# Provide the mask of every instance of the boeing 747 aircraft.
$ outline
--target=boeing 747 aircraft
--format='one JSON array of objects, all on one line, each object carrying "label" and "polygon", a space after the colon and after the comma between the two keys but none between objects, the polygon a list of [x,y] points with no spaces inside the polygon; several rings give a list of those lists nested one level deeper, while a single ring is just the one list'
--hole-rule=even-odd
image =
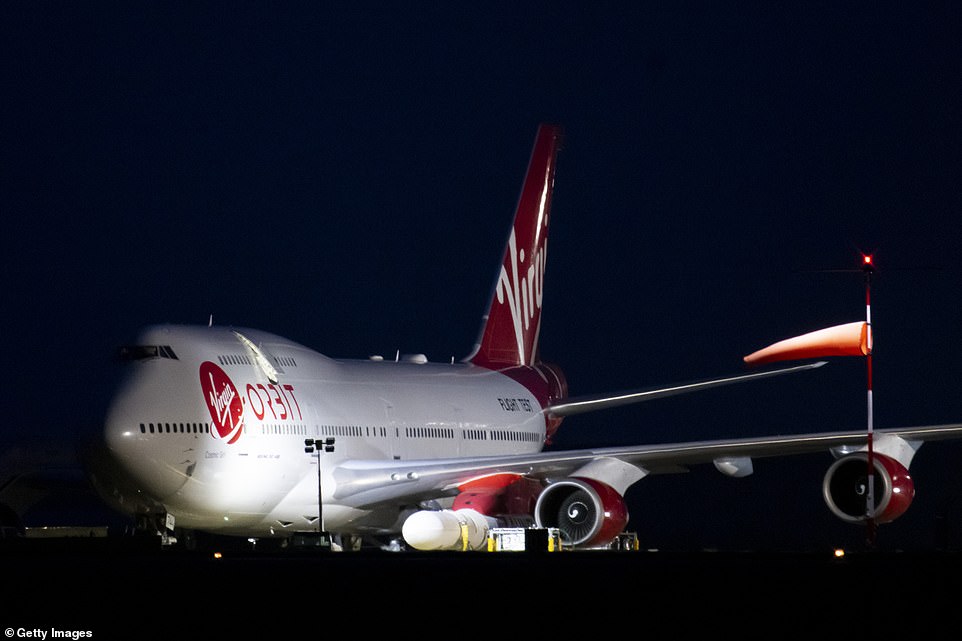
[{"label": "boeing 747 aircraft", "polygon": [[907,468],[922,441],[962,437],[962,424],[876,431],[874,448],[875,510],[866,514],[866,433],[858,431],[565,451],[543,451],[566,417],[605,408],[816,368],[818,362],[683,385],[590,398],[570,397],[561,368],[542,361],[538,348],[554,181],[561,131],[545,124],[538,129],[526,176],[476,344],[462,362],[432,363],[420,356],[339,361],[269,332],[243,327],[158,325],[143,329],[134,343],[123,350],[126,372],[105,417],[102,451],[91,460],[90,475],[101,497],[150,531],[166,536],[195,531],[259,538],[280,538],[306,532],[330,532],[344,542],[396,540],[418,550],[477,549],[485,546],[489,529],[508,523],[558,528],[565,546],[604,547],[624,531],[629,517],[623,496],[629,486],[653,474],[712,462],[722,473],[737,476],[752,473],[752,458],[830,450],[837,457],[825,474],[824,495],[829,508],[846,522],[891,521],[908,509],[914,490]]}]

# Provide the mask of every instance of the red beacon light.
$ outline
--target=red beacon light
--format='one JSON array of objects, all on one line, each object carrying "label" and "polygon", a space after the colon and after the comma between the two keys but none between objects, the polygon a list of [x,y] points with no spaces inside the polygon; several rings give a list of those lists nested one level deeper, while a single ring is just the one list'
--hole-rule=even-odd
[{"label": "red beacon light", "polygon": [[874,270],[874,266],[873,259],[872,255],[867,255],[863,254],[862,270],[868,272]]}]

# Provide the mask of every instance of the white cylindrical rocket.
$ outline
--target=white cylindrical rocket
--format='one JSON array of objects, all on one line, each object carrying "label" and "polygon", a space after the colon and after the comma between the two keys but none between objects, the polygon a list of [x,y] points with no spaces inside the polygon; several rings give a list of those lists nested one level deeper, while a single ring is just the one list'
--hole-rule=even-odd
[{"label": "white cylindrical rocket", "polygon": [[424,551],[459,550],[477,550],[486,548],[489,529],[497,526],[497,520],[487,517],[472,509],[459,510],[422,511],[416,512],[406,519],[402,527],[402,534],[406,543],[416,549]]}]

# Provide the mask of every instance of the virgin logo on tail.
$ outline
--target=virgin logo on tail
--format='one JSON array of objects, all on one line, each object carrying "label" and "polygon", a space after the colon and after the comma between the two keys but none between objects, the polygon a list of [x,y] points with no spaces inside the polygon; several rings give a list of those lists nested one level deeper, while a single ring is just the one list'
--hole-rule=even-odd
[{"label": "virgin logo on tail", "polygon": [[521,276],[526,257],[524,249],[517,250],[516,234],[513,228],[509,240],[509,259],[502,265],[496,291],[498,304],[506,304],[510,312],[520,362],[528,364],[532,362],[535,356],[536,340],[530,341],[531,345],[526,344],[525,337],[534,323],[535,327],[533,338],[536,338],[543,298],[544,273],[546,261],[546,238],[528,265],[526,272]]},{"label": "virgin logo on tail", "polygon": [[561,133],[560,128],[543,124],[538,131],[517,207],[513,224],[496,283],[476,350],[469,360],[483,366],[495,368],[534,364],[538,358],[538,340],[543,299],[548,227],[557,153],[560,146]]},{"label": "virgin logo on tail", "polygon": [[229,376],[217,365],[208,361],[201,363],[199,375],[204,398],[213,422],[212,436],[219,440],[225,440],[230,444],[236,442],[243,431],[244,424],[243,417],[243,402]]}]

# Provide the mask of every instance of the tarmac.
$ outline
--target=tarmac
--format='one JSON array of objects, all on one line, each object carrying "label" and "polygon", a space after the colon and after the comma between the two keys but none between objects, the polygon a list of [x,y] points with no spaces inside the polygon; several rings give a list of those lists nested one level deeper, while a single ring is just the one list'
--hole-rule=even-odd
[{"label": "tarmac", "polygon": [[962,556],[956,551],[812,551],[796,552],[619,550],[423,553],[374,550],[339,552],[318,549],[271,551],[251,549],[184,551],[158,548],[152,541],[93,537],[86,539],[7,540],[0,542],[0,564],[6,595],[0,618],[8,638],[25,638],[28,631],[74,632],[74,638],[114,639],[195,638],[199,635],[238,639],[313,638],[344,636],[414,633],[436,637],[603,636],[673,631],[671,636],[707,632],[723,638],[753,638],[846,633],[950,635],[961,620]]}]

